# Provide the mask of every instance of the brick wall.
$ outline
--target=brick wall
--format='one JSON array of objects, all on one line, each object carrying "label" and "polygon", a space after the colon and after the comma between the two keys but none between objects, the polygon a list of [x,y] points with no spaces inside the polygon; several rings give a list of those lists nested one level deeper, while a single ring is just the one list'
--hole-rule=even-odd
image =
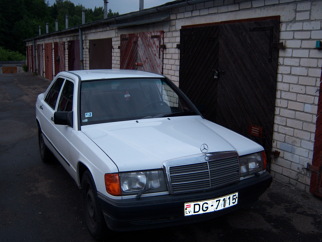
[{"label": "brick wall", "polygon": [[273,150],[280,151],[280,157],[272,160],[271,171],[274,178],[283,182],[291,184],[308,191],[310,183],[310,172],[306,169],[308,164],[312,163],[318,96],[319,81],[321,72],[322,60],[322,51],[315,49],[315,40],[322,40],[322,32],[321,28],[322,18],[322,1],[262,0],[257,1],[210,1],[193,5],[175,10],[171,13],[170,30],[165,33],[167,49],[165,53],[164,66],[164,74],[174,81],[179,83],[179,49],[175,48],[180,41],[180,29],[185,25],[219,22],[279,15],[281,20],[280,38],[286,48],[279,51],[279,60],[275,124],[274,129]]}]

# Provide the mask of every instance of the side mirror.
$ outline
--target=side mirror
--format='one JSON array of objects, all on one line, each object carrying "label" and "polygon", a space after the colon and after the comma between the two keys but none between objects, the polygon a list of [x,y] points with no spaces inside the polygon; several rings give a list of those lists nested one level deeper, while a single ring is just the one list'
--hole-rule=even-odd
[{"label": "side mirror", "polygon": [[71,111],[58,111],[54,113],[54,123],[58,125],[69,125],[67,126],[73,127],[73,112]]}]

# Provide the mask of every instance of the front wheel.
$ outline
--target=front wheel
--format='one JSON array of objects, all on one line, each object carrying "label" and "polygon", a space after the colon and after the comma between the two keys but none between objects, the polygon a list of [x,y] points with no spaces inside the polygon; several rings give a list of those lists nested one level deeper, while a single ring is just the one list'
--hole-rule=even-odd
[{"label": "front wheel", "polygon": [[82,177],[82,183],[81,181],[82,189],[82,197],[85,220],[87,227],[92,236],[96,239],[102,239],[106,230],[105,222],[103,216],[103,215],[98,202],[97,195],[96,187],[95,187],[93,179],[89,171],[85,171],[85,172]]}]

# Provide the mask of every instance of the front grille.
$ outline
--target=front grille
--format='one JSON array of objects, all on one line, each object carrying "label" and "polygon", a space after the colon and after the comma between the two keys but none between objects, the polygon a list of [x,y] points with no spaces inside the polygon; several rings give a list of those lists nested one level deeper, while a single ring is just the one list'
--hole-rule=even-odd
[{"label": "front grille", "polygon": [[237,152],[221,152],[219,153],[211,153],[191,158],[186,158],[175,161],[170,161],[165,164],[169,185],[170,193],[174,194],[195,191],[207,190],[227,185],[239,181],[240,176],[239,173],[239,162]]}]

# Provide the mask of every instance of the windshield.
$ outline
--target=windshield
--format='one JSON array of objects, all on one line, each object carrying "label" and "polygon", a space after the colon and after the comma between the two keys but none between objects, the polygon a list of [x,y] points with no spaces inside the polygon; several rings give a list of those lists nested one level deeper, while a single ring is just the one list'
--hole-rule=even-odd
[{"label": "windshield", "polygon": [[163,79],[110,79],[108,80],[98,80],[82,82],[81,87],[81,124],[84,125],[99,123],[119,121],[148,118],[163,117],[186,115],[193,115],[197,114],[194,108],[189,105],[188,102]]}]

